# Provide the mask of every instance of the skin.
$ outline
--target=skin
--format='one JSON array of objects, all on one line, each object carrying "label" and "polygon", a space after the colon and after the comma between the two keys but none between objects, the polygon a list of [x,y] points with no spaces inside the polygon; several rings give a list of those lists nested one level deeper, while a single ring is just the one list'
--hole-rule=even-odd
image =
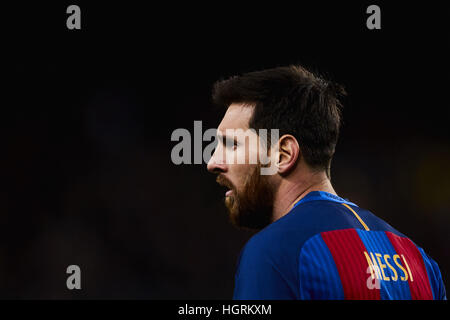
[{"label": "skin", "polygon": [[[289,212],[295,204],[311,191],[324,191],[336,195],[325,171],[312,170],[305,162],[301,154],[301,150],[297,141],[292,135],[283,135],[277,143],[273,143],[270,152],[270,159],[277,167],[276,173],[267,177],[268,181],[274,188],[274,193],[272,215],[272,223]],[[235,186],[238,190],[242,190],[245,178],[257,165],[250,163],[249,159],[258,158],[258,144],[249,144],[245,145],[245,141],[238,136],[235,140],[236,144],[230,143],[228,147],[226,139],[233,140],[233,136],[227,135],[226,129],[240,129],[245,130],[249,129],[249,122],[254,110],[253,106],[240,103],[233,103],[228,108],[218,128],[217,134],[219,142],[217,147],[207,166],[208,171],[222,175]],[[236,163],[235,157],[245,157],[245,163]],[[226,192],[226,197],[232,197],[234,192],[230,190]],[[251,133],[255,139],[260,140],[256,133]]]}]

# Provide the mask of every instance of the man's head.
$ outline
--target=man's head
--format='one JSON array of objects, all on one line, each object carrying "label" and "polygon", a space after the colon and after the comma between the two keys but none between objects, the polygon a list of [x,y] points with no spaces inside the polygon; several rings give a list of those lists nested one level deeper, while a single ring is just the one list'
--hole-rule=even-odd
[{"label": "man's head", "polygon": [[[293,173],[301,168],[314,172],[325,172],[328,177],[331,161],[338,138],[341,118],[339,96],[345,94],[344,90],[339,86],[324,80],[299,66],[289,66],[248,73],[215,83],[213,91],[213,103],[228,109],[217,130],[218,145],[208,165],[208,170],[218,174],[217,182],[231,189],[226,194],[225,202],[230,212],[231,221],[237,226],[258,229],[262,228],[271,222],[273,205],[279,187],[285,179],[293,179]],[[273,175],[261,175],[260,170],[264,165],[260,157],[263,148],[270,160],[270,165],[275,165],[276,169]],[[278,141],[265,140],[258,132],[261,128],[269,131],[273,129],[278,129]],[[242,129],[246,134],[226,134],[231,129]],[[236,163],[236,158],[245,159],[243,163]],[[256,162],[249,161],[256,158]]]}]

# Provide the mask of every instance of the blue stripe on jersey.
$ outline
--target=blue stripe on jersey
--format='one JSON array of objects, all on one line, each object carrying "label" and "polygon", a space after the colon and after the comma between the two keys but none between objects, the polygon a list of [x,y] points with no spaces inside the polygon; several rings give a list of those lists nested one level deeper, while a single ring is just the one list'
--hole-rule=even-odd
[{"label": "blue stripe on jersey", "polygon": [[[383,269],[384,274],[391,279],[390,281],[380,280],[380,298],[383,300],[411,300],[411,295],[408,281],[400,281],[400,274],[394,263],[393,258],[397,253],[386,235],[384,231],[366,231],[358,228],[357,232],[368,252],[371,252],[376,260],[378,266],[378,260],[375,254],[378,253],[383,255],[387,254],[391,257],[389,262],[397,271],[397,281],[393,281],[392,279],[395,275],[389,266]],[[383,257],[379,259],[385,264]],[[368,272],[368,278],[370,275]]]},{"label": "blue stripe on jersey", "polygon": [[328,248],[319,233],[308,240],[304,245],[301,251],[299,259],[300,264],[300,299],[317,299],[321,300],[328,299],[344,299],[344,294],[342,285],[339,274],[332,256]]},{"label": "blue stripe on jersey", "polygon": [[417,247],[422,256],[427,272],[431,287],[434,300],[441,300],[445,299],[445,290],[442,284],[442,277],[437,263],[433,260],[426,254],[422,248]]}]

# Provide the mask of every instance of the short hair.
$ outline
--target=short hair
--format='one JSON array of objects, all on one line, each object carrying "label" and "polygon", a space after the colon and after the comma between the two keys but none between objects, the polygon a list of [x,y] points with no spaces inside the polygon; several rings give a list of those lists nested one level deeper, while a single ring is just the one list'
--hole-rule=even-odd
[{"label": "short hair", "polygon": [[306,163],[313,169],[326,170],[328,177],[332,158],[334,154],[340,130],[342,105],[339,98],[347,94],[341,85],[324,79],[300,66],[280,67],[247,73],[224,80],[219,80],[214,84],[212,96],[214,104],[227,108],[233,103],[242,103],[254,106],[254,112],[249,122],[249,128],[258,129],[279,129],[280,138],[283,134],[290,134],[296,138],[301,149],[301,153]]}]

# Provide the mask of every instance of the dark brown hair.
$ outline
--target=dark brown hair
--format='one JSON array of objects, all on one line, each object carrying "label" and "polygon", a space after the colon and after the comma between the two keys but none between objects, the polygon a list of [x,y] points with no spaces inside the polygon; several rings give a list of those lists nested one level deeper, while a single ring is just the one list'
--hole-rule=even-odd
[{"label": "dark brown hair", "polygon": [[234,76],[228,79],[218,81],[214,84],[212,97],[215,104],[226,108],[233,103],[243,103],[255,106],[254,112],[250,120],[249,127],[257,130],[262,129],[279,129],[280,137],[285,134],[291,134],[296,138],[301,149],[301,153],[306,163],[313,169],[326,170],[329,177],[329,168],[338,138],[341,120],[341,105],[339,98],[345,94],[343,87],[330,81],[325,80],[300,66],[288,66],[247,73],[239,76]]}]

